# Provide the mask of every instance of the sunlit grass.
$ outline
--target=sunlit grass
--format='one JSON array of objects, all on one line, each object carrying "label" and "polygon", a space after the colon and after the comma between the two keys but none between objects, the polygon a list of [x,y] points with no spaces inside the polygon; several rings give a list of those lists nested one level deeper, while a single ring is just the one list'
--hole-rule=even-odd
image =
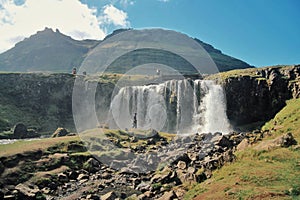
[{"label": "sunlit grass", "polygon": [[[286,148],[277,148],[269,151],[263,150],[256,150],[252,147],[236,153],[237,159],[234,163],[226,165],[213,173],[213,178],[206,181],[195,186],[186,194],[185,199],[191,199],[197,196],[197,199],[282,199],[300,199],[300,151],[292,147]],[[273,136],[267,137],[262,141],[269,140],[280,135],[287,132],[291,132],[299,144],[300,142],[300,122],[296,119],[300,119],[300,99],[295,99],[287,101],[287,106],[280,111],[274,118],[263,127],[264,130],[270,130]],[[281,128],[276,129],[280,124]],[[275,126],[273,121],[277,121]]]},{"label": "sunlit grass", "polygon": [[29,151],[43,150],[43,151],[52,146],[57,145],[55,144],[67,143],[71,141],[79,141],[79,137],[77,136],[65,136],[67,137],[51,138],[47,138],[35,140],[25,141],[18,141],[14,143],[10,144],[6,144],[0,145],[0,157],[5,156],[16,155],[14,154],[23,153]]}]

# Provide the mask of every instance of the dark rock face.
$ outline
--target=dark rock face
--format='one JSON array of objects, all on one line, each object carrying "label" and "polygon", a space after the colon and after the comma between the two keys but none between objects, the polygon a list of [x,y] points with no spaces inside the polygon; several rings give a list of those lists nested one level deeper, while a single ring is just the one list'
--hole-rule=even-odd
[{"label": "dark rock face", "polygon": [[[64,127],[74,131],[74,122],[72,114],[72,95],[75,77],[70,74],[63,74],[21,73],[4,73],[0,75],[0,105],[5,105],[9,111],[5,111],[0,117],[0,130],[9,127],[13,127],[16,123],[21,122],[29,128],[34,128],[39,132],[54,132],[59,127]],[[96,100],[100,95],[103,100],[96,103],[97,110],[100,107],[102,111],[109,108],[110,98],[114,88],[113,83],[98,83],[96,94]],[[85,95],[85,81],[83,81],[82,87],[83,95]],[[2,122],[2,117],[8,121],[4,125]]]},{"label": "dark rock face", "polygon": [[285,106],[285,101],[292,98],[300,98],[300,65],[288,68],[273,67],[273,68],[257,69],[257,72],[255,76],[242,76],[230,77],[225,80],[224,87],[226,95],[227,105],[227,115],[231,123],[235,126],[239,126],[254,123],[261,122],[261,124],[270,119],[281,109]]}]

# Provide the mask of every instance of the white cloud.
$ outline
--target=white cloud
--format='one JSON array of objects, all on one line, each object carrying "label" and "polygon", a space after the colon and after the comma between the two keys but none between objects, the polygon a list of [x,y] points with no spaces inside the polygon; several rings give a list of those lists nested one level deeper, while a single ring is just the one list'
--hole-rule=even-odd
[{"label": "white cloud", "polygon": [[125,28],[130,26],[130,21],[129,23],[127,13],[121,10],[120,10],[111,4],[103,7],[103,14],[97,18],[99,19],[100,25],[111,24],[112,24],[115,26]]},{"label": "white cloud", "polygon": [[[99,21],[97,18],[97,13],[96,9],[90,8],[87,5],[83,4],[78,0],[27,0],[22,4],[17,4],[12,0],[0,0],[0,53],[12,47],[17,42],[35,33],[39,30],[42,30],[46,27],[55,29],[57,28],[63,33],[71,36],[76,39],[100,39],[104,38],[106,34],[104,30],[99,27]],[[108,7],[105,14],[112,23],[117,24],[127,24],[126,17],[127,19],[127,14],[111,7]]]},{"label": "white cloud", "polygon": [[159,0],[157,1],[164,2],[169,2],[171,0]]}]

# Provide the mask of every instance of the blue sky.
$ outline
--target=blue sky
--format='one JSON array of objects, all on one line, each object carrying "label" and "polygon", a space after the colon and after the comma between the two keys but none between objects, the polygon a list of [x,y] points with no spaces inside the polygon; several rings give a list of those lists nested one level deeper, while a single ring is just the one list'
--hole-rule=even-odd
[{"label": "blue sky", "polygon": [[[58,0],[52,0],[51,5],[46,5],[47,0],[20,0],[16,1],[10,0],[0,0],[0,35],[10,34],[2,44],[0,40],[0,47],[11,47],[5,42],[10,41],[10,45],[36,32],[44,26],[58,28],[64,33],[70,35],[76,39],[83,39],[87,38],[100,39],[117,28],[142,28],[157,27],[179,31],[208,43],[226,54],[243,60],[254,66],[266,66],[280,64],[300,64],[300,1],[296,0],[177,0],[80,0],[62,0],[64,4]],[[37,20],[33,13],[46,15],[50,17]],[[30,15],[25,15],[25,10],[31,10]],[[54,1],[60,2],[60,6],[54,6]],[[30,26],[22,29],[24,22]],[[40,12],[36,9],[44,7],[44,11]],[[85,16],[79,19],[78,15]]]}]

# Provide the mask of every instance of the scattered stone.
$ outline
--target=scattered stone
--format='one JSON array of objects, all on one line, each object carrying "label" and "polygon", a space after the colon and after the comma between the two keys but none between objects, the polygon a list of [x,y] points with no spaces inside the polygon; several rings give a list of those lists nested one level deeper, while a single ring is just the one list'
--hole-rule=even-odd
[{"label": "scattered stone", "polygon": [[172,169],[171,169],[167,167],[166,167],[163,169],[164,170],[154,175],[151,179],[151,183],[156,183],[161,182],[162,184],[167,183],[170,178],[172,174]]},{"label": "scattered stone", "polygon": [[280,147],[284,147],[286,148],[297,144],[297,142],[294,138],[292,134],[293,133],[288,133],[271,140],[263,141],[253,148],[255,148],[257,150],[269,150]]},{"label": "scattered stone", "polygon": [[94,194],[90,194],[86,196],[86,199],[93,200],[100,200],[100,197]]},{"label": "scattered stone", "polygon": [[89,179],[89,176],[85,174],[79,174],[77,178],[77,180],[80,180]]},{"label": "scattered stone", "polygon": [[174,191],[176,195],[179,199],[183,199],[184,195],[186,192],[187,191],[182,188],[176,188],[178,189],[174,189],[176,190]]},{"label": "scattered stone", "polygon": [[94,158],[89,158],[86,163],[90,166],[93,167],[99,167],[100,165],[99,161]]},{"label": "scattered stone", "polygon": [[20,192],[23,197],[24,195],[24,199],[27,198],[34,198],[39,191],[40,191],[38,187],[35,185],[26,185],[21,183],[19,184],[15,187],[19,192]]},{"label": "scattered stone", "polygon": [[186,163],[183,161],[179,161],[177,165],[178,168],[184,170],[186,167]]},{"label": "scattered stone", "polygon": [[291,134],[290,132],[286,134],[278,138],[277,138],[276,142],[282,147],[285,147],[286,148],[290,146],[298,144],[297,143],[297,142],[294,138],[292,134],[292,132]]},{"label": "scattered stone", "polygon": [[115,192],[111,191],[113,192],[110,192],[106,194],[101,196],[101,200],[115,200],[117,198],[117,194],[116,196]]},{"label": "scattered stone", "polygon": [[49,194],[51,190],[50,188],[46,187],[44,188],[43,189],[42,187],[41,192],[45,194]]},{"label": "scattered stone", "polygon": [[195,152],[188,152],[188,156],[191,161],[193,161],[197,160],[197,153]]},{"label": "scattered stone", "polygon": [[231,148],[233,144],[232,143],[226,136],[220,135],[218,136],[217,136],[214,138],[213,139],[214,144],[222,147],[226,147]]},{"label": "scattered stone", "polygon": [[166,192],[159,198],[157,199],[160,200],[172,200],[176,198],[177,198],[177,197],[174,191],[172,190],[167,192]]},{"label": "scattered stone", "polygon": [[241,151],[247,148],[248,146],[249,148],[250,143],[249,145],[249,140],[246,138],[244,139],[240,142],[236,148],[237,151]]},{"label": "scattered stone", "polygon": [[79,175],[78,172],[74,171],[73,169],[72,171],[68,173],[68,175],[69,179],[73,179],[73,180],[77,179],[78,175]]},{"label": "scattered stone", "polygon": [[196,170],[194,167],[190,167],[187,169],[187,173],[192,174],[194,174]]},{"label": "scattered stone", "polygon": [[64,182],[68,182],[69,180],[68,176],[63,173],[59,173],[58,176],[59,181]]}]

